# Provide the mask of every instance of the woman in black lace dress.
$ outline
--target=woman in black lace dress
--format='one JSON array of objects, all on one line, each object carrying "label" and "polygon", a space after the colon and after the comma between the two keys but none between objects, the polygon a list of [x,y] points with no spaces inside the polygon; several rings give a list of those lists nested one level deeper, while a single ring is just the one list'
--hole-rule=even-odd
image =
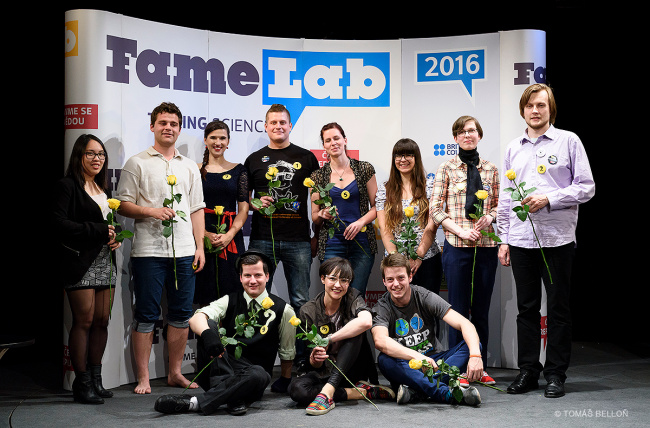
[{"label": "woman in black lace dress", "polygon": [[[199,165],[201,173],[205,205],[205,226],[206,262],[204,269],[197,273],[194,302],[204,306],[224,295],[242,289],[235,266],[235,262],[238,256],[245,251],[242,229],[249,213],[248,192],[248,176],[244,165],[227,161],[224,156],[230,142],[230,132],[227,124],[221,121],[212,121],[206,127],[204,133],[205,150],[202,164]],[[217,233],[218,225],[225,225],[224,233]]]}]

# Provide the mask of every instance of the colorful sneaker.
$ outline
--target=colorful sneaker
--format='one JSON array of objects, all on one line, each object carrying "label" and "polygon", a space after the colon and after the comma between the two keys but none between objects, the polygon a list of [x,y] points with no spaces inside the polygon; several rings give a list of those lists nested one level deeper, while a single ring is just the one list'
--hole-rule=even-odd
[{"label": "colorful sneaker", "polygon": [[366,397],[372,400],[375,399],[387,400],[391,400],[395,399],[395,394],[391,388],[379,385],[374,385],[362,380],[356,383],[355,386],[360,389],[366,389]]},{"label": "colorful sneaker", "polygon": [[468,388],[469,386],[469,381],[466,379],[467,373],[464,373],[460,376],[464,376],[458,378],[459,382],[459,386],[463,388]]},{"label": "colorful sneaker", "polygon": [[495,380],[484,371],[483,370],[483,374],[481,378],[480,377],[480,382],[481,382],[487,385],[492,385],[496,384]]},{"label": "colorful sneaker", "polygon": [[333,400],[328,398],[325,394],[319,393],[314,400],[306,409],[306,413],[309,415],[321,415],[325,414],[334,408],[335,404]]}]

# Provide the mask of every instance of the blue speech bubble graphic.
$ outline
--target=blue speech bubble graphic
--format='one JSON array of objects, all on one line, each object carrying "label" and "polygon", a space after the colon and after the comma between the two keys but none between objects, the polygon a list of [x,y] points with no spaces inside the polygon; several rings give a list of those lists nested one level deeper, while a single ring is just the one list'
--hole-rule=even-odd
[{"label": "blue speech bubble graphic", "polygon": [[289,109],[294,125],[306,106],[359,107],[384,107],[390,105],[390,52],[324,52],[263,50],[263,104],[268,105],[276,103],[283,104]]},{"label": "blue speech bubble graphic", "polygon": [[476,49],[474,50],[434,52],[422,52],[416,54],[416,83],[431,83],[461,81],[471,98],[473,95],[473,82],[485,78],[485,49]]}]

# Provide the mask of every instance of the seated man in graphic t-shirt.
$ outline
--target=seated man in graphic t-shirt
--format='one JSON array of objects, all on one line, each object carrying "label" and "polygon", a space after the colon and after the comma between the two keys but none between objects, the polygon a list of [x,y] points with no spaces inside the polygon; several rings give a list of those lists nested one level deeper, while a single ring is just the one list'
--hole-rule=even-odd
[{"label": "seated man in graphic t-shirt", "polygon": [[[395,253],[388,256],[381,261],[382,279],[388,292],[384,294],[373,308],[374,314],[372,332],[376,348],[380,351],[378,362],[379,368],[393,389],[398,389],[397,398],[398,404],[405,404],[420,398],[428,398],[436,402],[451,403],[456,402],[447,384],[448,376],[441,377],[439,388],[435,379],[432,384],[422,371],[409,368],[410,359],[426,360],[436,369],[436,361],[443,359],[447,364],[458,367],[461,373],[466,369],[468,381],[479,380],[483,372],[480,343],[475,327],[465,318],[452,309],[450,304],[434,293],[416,285],[409,284],[412,277],[408,260],[403,254]],[[461,331],[464,340],[448,350],[444,350],[435,333],[441,319],[451,327]],[[481,401],[479,393],[475,387],[463,388],[463,404],[478,405]]]}]

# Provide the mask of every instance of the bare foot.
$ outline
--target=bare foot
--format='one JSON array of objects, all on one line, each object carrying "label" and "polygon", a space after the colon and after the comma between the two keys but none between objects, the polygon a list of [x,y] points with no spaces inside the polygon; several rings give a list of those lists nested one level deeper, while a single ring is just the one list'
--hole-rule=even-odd
[{"label": "bare foot", "polygon": [[149,394],[151,393],[151,389],[150,384],[148,379],[144,380],[142,380],[137,383],[139,384],[135,387],[134,392],[134,393],[139,394]]},{"label": "bare foot", "polygon": [[175,386],[183,388],[194,389],[198,388],[198,384],[194,382],[193,383],[181,374],[174,375],[170,373],[168,376],[168,386]]}]

